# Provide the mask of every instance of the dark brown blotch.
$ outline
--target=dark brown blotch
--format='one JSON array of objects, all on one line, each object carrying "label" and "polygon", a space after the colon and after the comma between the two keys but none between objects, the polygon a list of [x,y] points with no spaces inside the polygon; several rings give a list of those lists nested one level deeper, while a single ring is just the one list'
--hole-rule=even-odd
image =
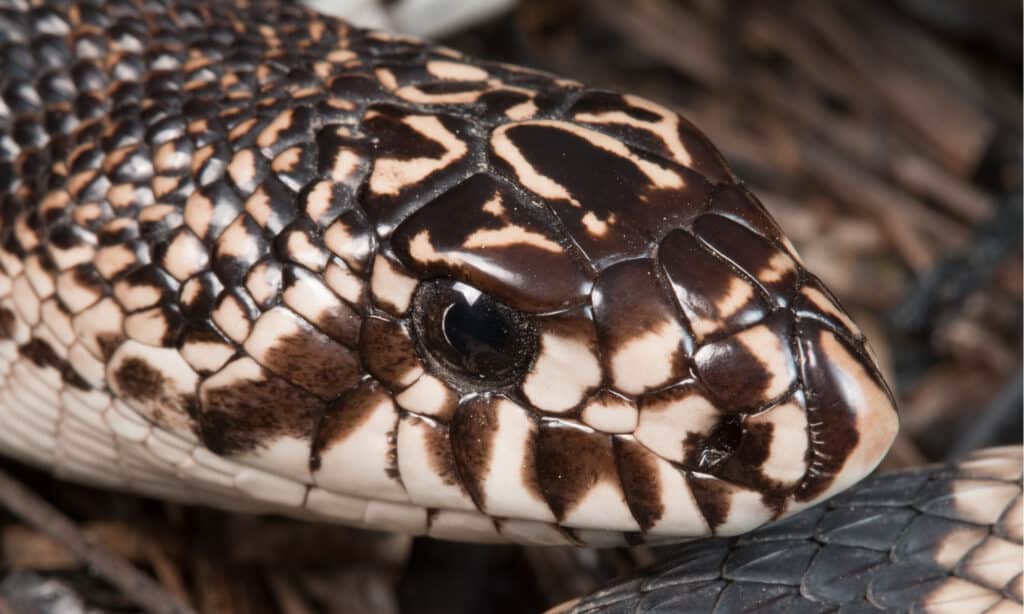
[{"label": "dark brown blotch", "polygon": [[109,361],[125,339],[122,334],[105,332],[96,335],[96,342],[100,350],[102,356],[104,360]]},{"label": "dark brown blotch", "polygon": [[696,363],[702,380],[707,386],[716,400],[716,406],[725,411],[739,411],[756,407],[759,403],[771,379],[771,375],[763,361],[752,351],[743,344],[731,338],[720,342],[706,346],[696,355]]},{"label": "dark brown blotch", "polygon": [[[666,275],[678,302],[686,315],[695,334],[699,338],[718,333],[721,329],[734,330],[754,323],[764,318],[767,312],[767,306],[749,280],[739,274],[727,263],[711,254],[690,235],[683,231],[674,231],[663,240],[658,251],[659,263]],[[748,297],[743,304],[734,305],[736,297],[731,295],[740,291]]]},{"label": "dark brown blotch", "polygon": [[58,371],[63,382],[73,387],[83,390],[90,390],[91,386],[64,358],[60,357],[48,343],[38,338],[33,338],[18,348],[18,353],[40,368],[50,367]]},{"label": "dark brown blotch", "polygon": [[651,330],[651,328],[668,319],[674,319],[674,310],[661,291],[651,261],[644,259],[619,263],[603,271],[595,283],[592,295],[595,318],[603,339],[609,345],[616,347]]},{"label": "dark brown blotch", "polygon": [[313,443],[311,463],[313,471],[318,468],[322,454],[331,447],[343,441],[362,426],[378,406],[389,399],[387,392],[375,380],[366,380],[357,387],[349,391],[327,405],[321,418],[316,427]]},{"label": "dark brown blotch", "polygon": [[165,383],[165,377],[159,370],[149,365],[146,361],[136,357],[128,357],[122,361],[120,365],[113,373],[115,383],[120,396],[125,399],[143,401],[156,400],[162,397]]},{"label": "dark brown blotch", "polygon": [[12,310],[4,307],[0,307],[0,339],[12,339],[15,333],[16,317]]},{"label": "dark brown blotch", "polygon": [[350,347],[355,347],[358,343],[362,320],[361,316],[346,303],[340,302],[331,309],[323,311],[313,324],[322,331],[333,339]]},{"label": "dark brown blotch", "polygon": [[264,363],[267,368],[309,391],[325,399],[333,399],[357,384],[362,374],[358,358],[354,352],[320,333],[311,329],[280,337],[274,345],[268,349],[264,357]]},{"label": "dark brown blotch", "polygon": [[712,530],[724,523],[728,516],[731,507],[732,489],[727,483],[713,477],[703,476],[687,472],[686,477],[691,490],[698,506]]},{"label": "dark brown blotch", "polygon": [[[693,357],[696,373],[718,408],[727,413],[759,411],[791,390],[797,379],[796,366],[791,347],[791,332],[792,322],[787,311],[778,311],[761,325],[756,326],[719,341],[705,344]],[[781,389],[780,383],[786,383],[787,389]],[[754,342],[764,344],[751,347]],[[781,378],[776,384],[776,377]]]},{"label": "dark brown blotch", "polygon": [[695,221],[693,228],[696,235],[722,255],[759,282],[768,292],[773,302],[781,306],[787,305],[795,292],[798,275],[795,262],[779,247],[769,242],[769,240],[740,224],[718,215],[704,215]]},{"label": "dark brown blotch", "polygon": [[453,450],[449,429],[444,426],[416,416],[411,416],[407,418],[413,424],[422,423],[425,429],[427,450],[429,455],[428,459],[431,467],[437,475],[441,477],[443,482],[448,485],[458,486],[464,490],[459,474]]},{"label": "dark brown blotch", "polygon": [[[577,205],[566,199],[553,199],[548,202],[572,238],[598,269],[625,258],[635,258],[649,252],[651,239],[658,240],[668,229],[688,225],[703,209],[711,193],[711,185],[697,173],[642,151],[630,151],[633,156],[679,177],[678,185],[659,186],[632,160],[618,153],[592,143],[586,138],[558,125],[523,124],[512,127],[505,134],[534,169],[564,188]],[[495,156],[496,167],[517,176],[499,156]],[[607,231],[593,231],[594,221],[609,224]]]},{"label": "dark brown blotch", "polygon": [[598,483],[605,481],[618,482],[617,470],[610,436],[571,426],[567,426],[554,422],[543,422],[537,434],[536,455],[536,466],[539,486],[544,497],[558,520],[562,521],[586,496]]},{"label": "dark brown blotch", "polygon": [[[633,106],[621,94],[603,91],[588,91],[575,102],[569,113],[577,121],[614,136],[631,145],[656,154],[668,160],[674,160],[675,156],[666,143],[665,138],[654,130],[637,127],[624,123],[590,123],[577,116],[584,114],[596,114],[620,112],[636,120],[653,124],[663,121],[662,116],[649,110]],[[683,117],[678,117],[679,124],[677,134],[679,140],[690,159],[687,165],[715,183],[732,182],[734,178],[722,156],[708,138]]]},{"label": "dark brown blotch", "polygon": [[494,440],[498,429],[497,398],[488,397],[472,399],[461,404],[456,410],[449,427],[453,456],[468,493],[480,510],[486,510],[486,503],[483,485],[490,469]]},{"label": "dark brown blotch", "polygon": [[[679,318],[677,309],[661,286],[651,260],[644,259],[624,262],[614,265],[603,271],[595,283],[591,296],[599,341],[605,361],[605,373],[611,373],[610,358],[622,347],[666,322],[677,322]],[[677,381],[686,375],[687,342],[686,338],[672,356],[664,358],[673,362],[673,373],[667,381]]]},{"label": "dark brown blotch", "polygon": [[544,497],[540,482],[537,468],[538,464],[537,453],[537,440],[535,437],[527,441],[524,450],[524,455],[522,459],[522,466],[521,473],[523,486],[539,500],[543,500]]},{"label": "dark brown blotch", "polygon": [[759,468],[768,460],[774,435],[774,425],[770,422],[753,423],[744,422],[742,438],[734,456],[744,467]]},{"label": "dark brown blotch", "polygon": [[370,317],[363,322],[359,346],[360,354],[368,371],[392,389],[401,389],[410,383],[405,380],[410,370],[422,368],[417,352],[409,335],[403,326],[397,322],[376,317]]},{"label": "dark brown blotch", "polygon": [[657,458],[643,446],[631,439],[615,438],[614,445],[623,489],[629,509],[639,524],[642,530],[646,531],[653,527],[664,513],[664,507]]},{"label": "dark brown blotch", "polygon": [[198,418],[198,402],[194,394],[182,394],[177,391],[174,382],[165,377],[161,371],[141,358],[134,356],[130,356],[121,361],[117,369],[112,372],[114,388],[120,397],[129,401],[137,401],[143,404],[146,409],[146,414],[157,425],[174,428],[175,419],[167,414],[178,414],[183,413],[193,420]]},{"label": "dark brown blotch", "polygon": [[199,430],[202,441],[214,453],[226,455],[254,450],[262,447],[277,437],[285,435],[301,438],[309,438],[322,411],[322,401],[297,386],[263,370],[258,380],[248,378],[223,386],[203,385],[200,390]]},{"label": "dark brown blotch", "polygon": [[744,420],[739,439],[733,451],[714,470],[714,475],[735,484],[741,485],[761,493],[763,503],[780,515],[784,511],[788,496],[793,492],[794,487],[769,478],[764,473],[762,467],[769,457],[774,436],[774,425],[769,422],[752,423]]}]

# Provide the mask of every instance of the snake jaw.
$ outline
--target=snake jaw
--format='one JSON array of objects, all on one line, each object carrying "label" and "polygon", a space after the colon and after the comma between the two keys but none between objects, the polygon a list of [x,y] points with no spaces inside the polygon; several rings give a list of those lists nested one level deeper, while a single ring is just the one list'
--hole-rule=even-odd
[{"label": "snake jaw", "polygon": [[864,342],[854,346],[834,332],[816,324],[802,324],[800,332],[800,339],[805,381],[808,389],[815,391],[808,401],[808,420],[811,445],[808,473],[796,491],[793,509],[797,510],[834,495],[864,478],[880,463],[894,441],[899,425],[898,415],[890,393],[878,373],[877,367],[867,353]]}]

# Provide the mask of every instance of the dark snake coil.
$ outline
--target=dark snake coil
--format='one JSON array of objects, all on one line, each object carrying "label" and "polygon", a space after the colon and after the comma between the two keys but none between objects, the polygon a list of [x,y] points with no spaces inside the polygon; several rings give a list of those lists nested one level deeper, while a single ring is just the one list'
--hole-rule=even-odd
[{"label": "dark snake coil", "polygon": [[1024,587],[1022,557],[1022,449],[1016,446],[978,451],[961,461],[872,477],[826,503],[740,538],[704,540],[680,547],[642,577],[621,581],[557,610],[564,614],[630,614],[730,612],[765,613],[884,612],[1020,613]]}]

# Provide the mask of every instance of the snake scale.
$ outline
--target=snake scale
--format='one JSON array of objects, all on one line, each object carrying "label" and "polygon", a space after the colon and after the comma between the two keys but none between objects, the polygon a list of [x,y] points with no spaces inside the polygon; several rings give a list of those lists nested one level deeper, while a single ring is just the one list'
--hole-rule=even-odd
[{"label": "snake scale", "polygon": [[707,540],[685,545],[643,577],[621,581],[559,609],[562,614],[672,614],[739,611],[753,613],[883,612],[1019,613],[1022,609],[1022,449],[1017,446],[983,450],[957,462],[872,477],[826,503],[740,538]]},{"label": "snake scale", "polygon": [[480,61],[420,40],[356,28],[284,2],[0,0],[0,452],[72,480],[179,501],[455,539],[605,546],[736,535],[811,506],[858,482],[877,465],[896,435],[897,412],[863,335],[707,139],[678,114],[641,98],[595,89],[526,68]]}]

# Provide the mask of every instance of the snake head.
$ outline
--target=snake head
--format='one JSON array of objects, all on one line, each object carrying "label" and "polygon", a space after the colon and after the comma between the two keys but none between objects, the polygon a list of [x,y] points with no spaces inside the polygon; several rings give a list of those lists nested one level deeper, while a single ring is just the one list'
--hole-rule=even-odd
[{"label": "snake head", "polygon": [[[384,263],[418,280],[403,317],[424,376],[397,394],[397,404],[442,426],[463,490],[478,510],[503,519],[505,529],[544,541],[537,527],[556,524],[587,543],[614,543],[623,534],[648,540],[740,533],[824,499],[863,478],[876,466],[894,439],[898,422],[893,401],[861,332],[821,282],[805,269],[795,250],[756,198],[737,182],[709,142],[679,116],[641,99],[596,93],[579,99],[565,121],[541,120],[504,124],[491,132],[484,151],[494,170],[472,174],[394,225]],[[450,129],[420,132],[434,142],[452,141]]]},{"label": "snake head", "polygon": [[[296,90],[316,95],[258,108],[270,118],[240,122],[222,148],[211,144],[195,152],[196,186],[183,206],[147,208],[145,234],[165,242],[136,266],[131,250],[105,250],[98,258],[99,271],[133,271],[115,282],[114,299],[99,301],[74,321],[106,364],[110,390],[136,414],[227,459],[232,488],[255,501],[363,525],[454,538],[601,545],[740,533],[836,493],[869,473],[889,448],[898,426],[894,405],[860,331],[798,255],[756,198],[738,182],[708,140],[676,113],[642,99],[596,91],[524,69],[463,61],[451,52],[413,61],[405,44],[380,33],[355,39],[338,59],[369,58],[381,64],[327,77],[295,70]],[[189,129],[199,141],[218,141],[202,102],[188,103]],[[65,293],[86,305],[111,292],[80,275]],[[190,156],[188,138],[161,146],[161,163]],[[201,483],[209,474],[201,467],[180,480]],[[155,305],[163,297],[177,297],[177,306]],[[396,57],[419,65],[398,70]]]},{"label": "snake head", "polygon": [[[8,375],[0,408],[0,450],[79,479],[179,500],[318,517],[445,538],[604,545],[740,533],[826,498],[867,475],[885,454],[898,429],[895,407],[863,335],[704,136],[678,114],[639,98],[594,90],[528,69],[469,60],[452,50],[319,18],[290,3],[232,3],[178,19],[153,19],[147,3],[115,3],[80,11],[69,3],[14,3],[15,45],[0,45],[0,66],[19,69],[0,76],[0,231],[0,371]],[[32,79],[28,40],[43,42],[46,68]],[[89,40],[64,36],[82,22]],[[126,53],[95,58],[110,46]]]}]

